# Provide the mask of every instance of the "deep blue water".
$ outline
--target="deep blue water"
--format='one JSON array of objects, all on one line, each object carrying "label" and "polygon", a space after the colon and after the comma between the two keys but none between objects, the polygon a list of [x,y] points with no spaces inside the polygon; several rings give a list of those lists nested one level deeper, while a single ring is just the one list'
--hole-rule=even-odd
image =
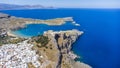
[{"label": "deep blue water", "polygon": [[63,17],[73,17],[76,22],[81,24],[81,26],[80,27],[76,26],[72,25],[74,24],[67,23],[61,26],[49,26],[44,24],[38,25],[33,24],[31,25],[27,25],[28,27],[24,29],[17,31],[20,32],[26,35],[32,35],[41,34],[45,29],[45,31],[51,29],[56,31],[60,30],[64,30],[75,29],[81,30],[85,32],[82,36],[78,38],[78,40],[74,43],[73,48],[72,50],[77,54],[81,56],[83,58],[79,59],[86,63],[90,65],[94,68],[120,68],[120,35],[119,37],[120,31],[120,26],[119,28],[120,22],[120,9],[40,9],[38,10],[14,10],[0,11],[2,12],[10,14],[15,16],[29,18],[45,19],[49,19]]}]

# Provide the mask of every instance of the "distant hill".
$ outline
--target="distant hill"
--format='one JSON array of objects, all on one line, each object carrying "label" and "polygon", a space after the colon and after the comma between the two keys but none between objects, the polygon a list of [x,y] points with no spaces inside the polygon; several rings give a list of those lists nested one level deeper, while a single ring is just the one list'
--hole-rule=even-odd
[{"label": "distant hill", "polygon": [[55,8],[51,6],[50,7],[46,7],[41,5],[18,5],[10,4],[6,4],[0,3],[0,10],[13,10],[26,9],[44,9]]}]

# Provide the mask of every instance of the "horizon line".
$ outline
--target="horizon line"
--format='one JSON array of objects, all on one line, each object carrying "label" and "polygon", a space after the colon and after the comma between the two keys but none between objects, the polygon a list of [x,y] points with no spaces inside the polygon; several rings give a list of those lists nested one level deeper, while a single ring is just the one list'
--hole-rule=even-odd
[{"label": "horizon line", "polygon": [[[76,7],[72,6],[74,7],[67,6],[69,7],[58,7],[52,6],[54,8],[76,8],[85,9],[83,8],[88,9],[119,9],[120,7],[113,6],[111,7],[101,6],[95,7],[97,6],[93,7],[95,6],[89,7],[85,6],[81,6],[77,7],[79,6]],[[4,3],[0,3],[1,4],[14,5],[22,6],[29,5],[31,5],[29,4],[16,4]],[[51,7],[51,6],[47,6],[39,4],[31,4],[32,5],[30,6],[39,5],[47,7]]]}]

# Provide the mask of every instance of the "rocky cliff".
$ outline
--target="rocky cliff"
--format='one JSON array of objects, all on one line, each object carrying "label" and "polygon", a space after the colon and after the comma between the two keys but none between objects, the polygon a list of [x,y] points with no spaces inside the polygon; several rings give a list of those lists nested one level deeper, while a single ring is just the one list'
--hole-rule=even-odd
[{"label": "rocky cliff", "polygon": [[83,34],[83,32],[82,31],[74,30],[70,30],[66,31],[62,31],[58,32],[49,31],[44,33],[45,36],[47,36],[53,40],[55,41],[52,41],[58,50],[58,56],[59,54],[58,59],[57,61],[56,59],[57,65],[56,63],[55,68],[92,68],[90,66],[84,63],[79,62],[77,61],[76,63],[75,59],[79,57],[76,55],[71,51],[72,45],[77,39],[79,36]]}]

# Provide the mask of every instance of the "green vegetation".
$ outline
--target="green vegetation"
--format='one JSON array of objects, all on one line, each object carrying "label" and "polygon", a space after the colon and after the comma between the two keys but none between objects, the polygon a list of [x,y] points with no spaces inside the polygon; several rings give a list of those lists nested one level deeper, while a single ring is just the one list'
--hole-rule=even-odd
[{"label": "green vegetation", "polygon": [[9,40],[8,43],[15,44],[16,44],[25,40],[24,38],[16,38],[18,39]]},{"label": "green vegetation", "polygon": [[45,48],[48,49],[47,45]]},{"label": "green vegetation", "polygon": [[3,44],[7,44],[7,40],[10,38],[7,36],[2,36],[4,37],[0,36],[0,46]]},{"label": "green vegetation", "polygon": [[54,48],[50,47],[51,50]]},{"label": "green vegetation", "polygon": [[39,35],[37,37],[33,37],[33,41],[35,41],[36,42],[38,47],[45,47],[45,45],[47,45],[49,41],[49,38],[47,36]]},{"label": "green vegetation", "polygon": [[2,46],[4,44],[11,44],[9,43],[14,44],[16,44],[25,40],[24,38],[16,38],[9,36],[3,36],[1,37],[0,35],[0,46]]}]

